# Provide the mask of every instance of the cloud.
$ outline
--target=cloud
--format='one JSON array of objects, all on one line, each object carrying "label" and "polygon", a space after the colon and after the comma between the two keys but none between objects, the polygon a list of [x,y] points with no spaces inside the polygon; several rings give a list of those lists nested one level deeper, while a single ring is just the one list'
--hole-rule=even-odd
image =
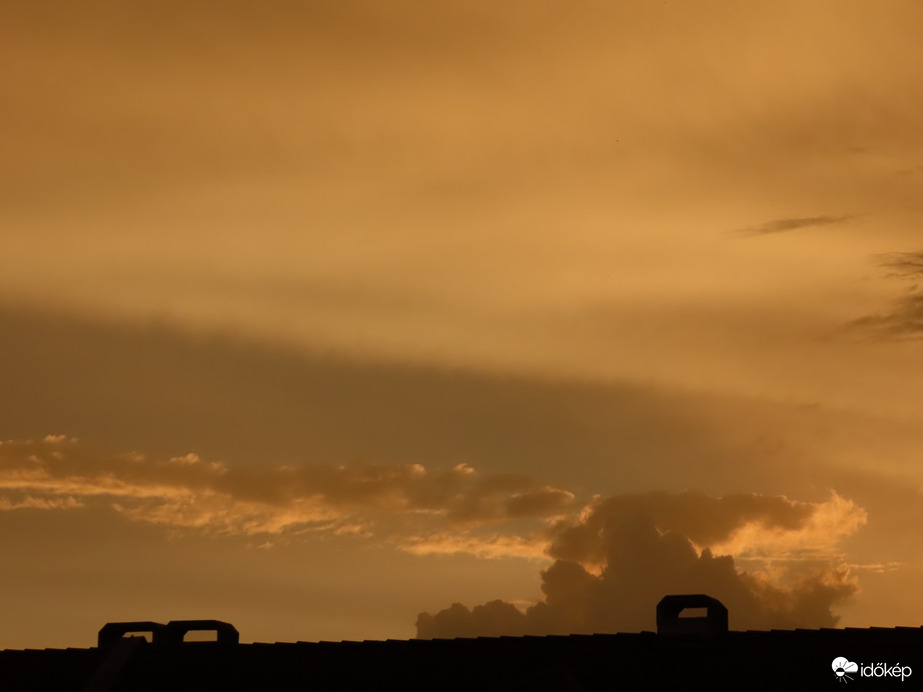
[{"label": "cloud", "polygon": [[[663,387],[622,381],[578,380],[442,367],[402,361],[376,362],[207,331],[189,333],[162,323],[124,323],[80,317],[52,311],[6,309],[0,299],[0,333],[4,334],[0,387],[0,417],[5,437],[33,440],[50,431],[65,431],[83,440],[101,441],[117,450],[140,449],[153,458],[167,458],[193,449],[206,459],[220,459],[232,467],[299,463],[306,459],[339,465],[363,458],[393,465],[422,460],[430,468],[448,468],[477,459],[478,469],[531,474],[569,488],[573,484],[612,493],[611,459],[621,457],[623,474],[618,481],[648,488],[678,454],[694,462],[721,455],[688,412],[709,405],[698,396],[675,395]],[[691,479],[673,474],[669,479],[680,488]],[[560,464],[565,457],[580,463]]]},{"label": "cloud", "polygon": [[834,492],[828,501],[814,504],[804,503],[791,503],[797,506],[810,506],[811,510],[799,525],[785,526],[761,518],[749,519],[739,526],[725,539],[716,544],[710,544],[712,550],[722,554],[733,554],[738,561],[745,560],[763,563],[796,562],[814,561],[819,563],[843,559],[837,547],[839,540],[856,532],[867,520],[867,512]]},{"label": "cloud", "polygon": [[0,498],[0,511],[8,511],[22,509],[76,509],[84,506],[82,502],[72,497],[56,498],[38,498],[27,495],[23,498],[18,500],[11,500],[7,498]]},{"label": "cloud", "polygon": [[839,224],[852,219],[849,215],[834,216],[828,215],[821,215],[812,217],[792,217],[776,219],[757,226],[738,230],[737,233],[751,236],[772,234],[792,231],[806,228]]},{"label": "cloud", "polygon": [[[258,469],[207,462],[192,454],[155,461],[138,454],[108,455],[64,436],[49,436],[40,441],[16,441],[0,444],[0,511],[22,509],[74,509],[89,506],[107,506],[130,519],[169,527],[232,535],[278,534],[299,531],[390,536],[399,546],[413,552],[466,552],[491,556],[541,553],[533,539],[517,536],[515,531],[561,518],[579,509],[573,494],[523,475],[506,474],[482,475],[465,463],[434,474],[420,464],[335,466],[319,464],[288,465]],[[516,523],[501,536],[477,532]]]},{"label": "cloud", "polygon": [[548,540],[540,531],[523,536],[498,533],[476,534],[478,535],[443,532],[432,535],[407,539],[403,540],[400,546],[405,551],[418,555],[432,555],[439,554],[446,555],[464,553],[483,558],[517,557],[528,558],[543,558],[547,555]]},{"label": "cloud", "polygon": [[556,558],[594,564],[600,563],[604,559],[603,545],[598,539],[610,517],[634,512],[648,515],[660,531],[680,531],[697,545],[707,546],[722,543],[738,533],[743,527],[760,526],[787,534],[800,529],[817,510],[817,504],[793,502],[783,497],[770,497],[754,494],[735,494],[717,498],[700,493],[686,492],[677,494],[653,492],[642,494],[623,495],[597,501],[582,521],[570,526],[562,527],[552,543],[550,554]]},{"label": "cloud", "polygon": [[[923,294],[917,285],[912,285],[906,294],[894,301],[892,309],[887,312],[866,315],[850,322],[849,327],[864,329],[881,337],[904,339],[918,338],[923,336]],[[880,265],[889,269],[888,277],[909,280],[917,280],[923,278],[923,252],[900,252],[882,254],[875,256]]]},{"label": "cloud", "polygon": [[923,251],[919,252],[909,252],[887,253],[881,254],[877,256],[880,264],[892,270],[891,276],[901,278],[918,278],[923,277]]},{"label": "cloud", "polygon": [[903,339],[911,339],[923,336],[923,293],[913,293],[896,301],[893,309],[889,312],[867,315],[850,322],[849,326],[868,330],[880,337]]},{"label": "cloud", "polygon": [[[782,497],[743,495],[715,498],[689,493],[674,495],[656,493],[610,498],[595,504],[570,526],[560,525],[548,552],[556,561],[541,574],[544,598],[524,611],[498,600],[470,610],[458,603],[434,614],[420,613],[416,623],[419,638],[510,634],[588,633],[652,629],[656,603],[667,593],[706,593],[721,600],[730,610],[731,627],[752,629],[831,626],[838,620],[831,609],[857,592],[858,586],[847,565],[832,550],[836,541],[865,523],[865,511],[837,495],[822,503],[798,503]],[[742,571],[732,554],[719,554],[719,550],[737,550],[742,555],[759,555],[762,562]],[[697,545],[699,541],[716,545],[714,549]]]}]

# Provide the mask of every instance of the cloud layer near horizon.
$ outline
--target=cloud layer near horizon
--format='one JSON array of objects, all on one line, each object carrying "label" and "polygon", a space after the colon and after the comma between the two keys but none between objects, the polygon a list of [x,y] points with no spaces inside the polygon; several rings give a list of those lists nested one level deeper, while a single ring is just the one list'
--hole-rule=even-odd
[{"label": "cloud layer near horizon", "polygon": [[[459,602],[434,614],[420,613],[416,623],[419,638],[610,632],[652,629],[655,605],[665,595],[673,593],[706,593],[721,600],[729,610],[731,628],[754,629],[834,626],[838,620],[832,609],[858,592],[858,583],[836,548],[837,540],[852,533],[867,521],[865,511],[835,494],[827,503],[796,503],[785,498],[743,495],[714,498],[692,493],[653,493],[609,498],[588,508],[577,523],[559,529],[548,552],[556,561],[541,573],[543,599],[523,611],[500,599],[469,609]],[[736,556],[743,557],[750,569],[741,569]]]},{"label": "cloud layer near horizon", "polygon": [[154,461],[137,454],[105,455],[69,437],[49,436],[40,441],[15,441],[0,443],[0,510],[71,510],[104,505],[130,519],[172,529],[272,539],[307,533],[322,535],[362,534],[415,554],[467,553],[484,557],[549,557],[555,562],[541,574],[544,599],[523,612],[497,600],[470,611],[458,604],[432,615],[421,613],[416,626],[420,637],[628,630],[650,627],[651,603],[668,592],[705,592],[719,598],[731,609],[736,627],[828,626],[837,622],[831,608],[859,590],[836,544],[866,523],[866,511],[834,493],[826,502],[808,503],[750,493],[714,498],[700,493],[654,493],[622,495],[580,503],[571,492],[520,474],[482,475],[466,464],[433,474],[420,464],[347,466],[307,464],[255,469],[204,461],[194,454]]},{"label": "cloud layer near horizon", "polygon": [[[65,436],[49,436],[40,441],[11,441],[0,444],[0,509],[75,509],[90,505],[107,505],[129,519],[162,525],[174,529],[192,529],[218,534],[253,536],[309,531],[394,536],[412,552],[457,552],[541,555],[541,544],[531,545],[525,537],[514,542],[469,536],[473,529],[510,522],[558,519],[579,509],[572,492],[540,483],[527,475],[499,474],[483,476],[466,464],[432,474],[421,464],[339,466],[310,463],[261,468],[230,466],[217,462],[207,462],[192,454],[155,461],[138,454],[105,455]],[[441,550],[436,546],[443,537],[428,545],[429,536],[443,531],[462,540]]]}]

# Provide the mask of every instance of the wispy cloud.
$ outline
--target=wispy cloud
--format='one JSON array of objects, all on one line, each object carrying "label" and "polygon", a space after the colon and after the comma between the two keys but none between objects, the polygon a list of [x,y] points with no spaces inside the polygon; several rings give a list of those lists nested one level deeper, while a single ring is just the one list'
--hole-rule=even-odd
[{"label": "wispy cloud", "polygon": [[413,552],[432,552],[425,545],[433,546],[450,535],[461,551],[479,554],[521,554],[515,530],[505,542],[492,537],[478,538],[477,531],[516,522],[521,532],[578,511],[579,507],[572,492],[541,483],[526,475],[501,474],[483,475],[464,463],[444,471],[430,472],[421,464],[340,466],[317,464],[289,465],[257,469],[204,461],[194,454],[156,461],[137,454],[103,455],[70,438],[52,435],[40,441],[17,441],[0,444],[0,510],[32,509],[75,509],[88,506],[107,506],[132,520],[162,525],[174,529],[190,529],[226,535],[252,535],[316,531],[335,534],[358,533],[387,537]]},{"label": "wispy cloud", "polygon": [[891,270],[890,276],[898,278],[907,278],[912,279],[919,278],[923,278],[923,251],[915,252],[884,253],[876,256],[881,265]]},{"label": "wispy cloud", "polygon": [[[850,327],[863,329],[882,337],[901,339],[913,339],[923,337],[923,291],[914,283],[903,296],[895,300],[890,310],[883,312],[863,316],[849,323]],[[888,269],[887,277],[913,281],[923,279],[923,252],[900,252],[875,255],[875,258],[880,265]]]},{"label": "wispy cloud", "polygon": [[914,339],[923,337],[923,293],[913,293],[894,302],[892,311],[867,315],[852,321],[849,326],[869,330],[878,336],[901,339]]},{"label": "wispy cloud", "polygon": [[849,221],[853,216],[846,215],[834,216],[830,214],[810,217],[790,217],[777,219],[766,222],[760,225],[739,229],[735,233],[751,236],[764,235],[788,232],[807,228],[834,225]]}]

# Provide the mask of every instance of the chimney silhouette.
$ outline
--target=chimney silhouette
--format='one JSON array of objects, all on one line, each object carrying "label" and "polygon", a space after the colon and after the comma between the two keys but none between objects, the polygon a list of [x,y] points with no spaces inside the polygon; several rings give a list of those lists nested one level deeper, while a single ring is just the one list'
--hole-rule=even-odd
[{"label": "chimney silhouette", "polygon": [[[717,635],[727,633],[728,629],[728,610],[720,601],[703,594],[692,594],[688,595],[668,595],[659,602],[656,610],[657,632],[662,635]],[[681,617],[682,612],[687,609],[705,609],[705,616]]]}]

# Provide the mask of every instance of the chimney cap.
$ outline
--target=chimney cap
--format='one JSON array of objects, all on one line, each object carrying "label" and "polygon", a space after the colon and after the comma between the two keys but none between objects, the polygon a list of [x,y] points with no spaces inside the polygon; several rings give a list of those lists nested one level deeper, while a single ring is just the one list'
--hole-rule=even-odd
[{"label": "chimney cap", "polygon": [[[728,629],[728,610],[720,601],[704,594],[687,594],[683,595],[667,595],[658,603],[656,613],[658,634],[674,635],[679,634],[710,635],[726,633]],[[688,608],[705,609],[706,613],[705,617],[680,617],[682,611]]]}]

